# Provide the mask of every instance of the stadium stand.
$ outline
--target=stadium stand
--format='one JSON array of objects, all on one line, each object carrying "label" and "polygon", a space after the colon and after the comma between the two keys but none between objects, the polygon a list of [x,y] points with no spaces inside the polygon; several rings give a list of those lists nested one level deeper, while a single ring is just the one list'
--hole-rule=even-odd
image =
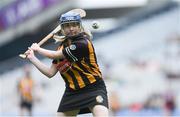
[{"label": "stadium stand", "polygon": [[[166,48],[166,40],[168,36],[177,31],[178,18],[177,17],[178,12],[180,12],[177,4],[173,2],[168,2],[163,4],[151,4],[147,7],[138,9],[138,10],[133,12],[118,19],[117,26],[113,29],[106,32],[94,33],[94,42],[96,50],[99,56],[98,57],[103,73],[108,72],[110,75],[110,79],[106,79],[108,90],[110,92],[115,90],[119,96],[120,103],[121,109],[114,115],[121,116],[160,116],[164,115],[164,111],[162,105],[162,99],[158,104],[160,105],[155,105],[155,108],[148,109],[144,108],[144,103],[151,97],[155,97],[156,101],[160,101],[157,99],[162,98],[160,95],[165,92],[168,87],[168,83],[169,81],[165,76],[161,68],[167,61],[164,55]],[[9,99],[13,96],[16,96],[15,92],[16,86],[16,82],[22,73],[21,68],[26,64],[28,64],[28,62],[17,57],[19,56],[14,56],[9,59],[0,62],[0,88],[2,89],[8,84],[9,88],[5,90],[7,91],[2,91],[0,97],[0,104],[2,104],[0,111],[0,115],[4,115],[6,116],[13,115],[17,115],[17,98]],[[33,67],[32,71],[34,79],[36,79],[37,84],[41,84],[43,88],[42,95],[40,95],[45,97],[35,106],[34,111],[34,115],[40,116],[44,115],[48,115],[52,116],[56,111],[59,102],[57,101],[61,98],[63,91],[60,87],[64,86],[61,80],[56,76],[50,81],[47,79],[34,68]],[[11,48],[20,46],[24,49],[16,51],[24,51],[27,46],[31,44],[34,40],[28,43],[24,40],[19,38],[17,44],[18,45],[5,45]],[[46,33],[46,29],[43,34],[39,32],[30,37],[27,35],[22,38],[30,39],[34,37],[39,38],[43,37]],[[111,64],[111,71],[105,71],[104,67],[104,63],[100,63],[105,59]],[[52,40],[45,45],[45,48],[53,48],[57,45],[52,44]],[[172,113],[177,116],[180,116],[179,107]],[[49,64],[51,61],[42,58],[45,63]],[[173,84],[173,89],[179,87],[178,84]],[[1,48],[3,53],[6,48],[5,46]],[[179,93],[176,93],[177,100],[179,100]],[[50,102],[49,98],[53,98],[54,100]],[[57,89],[61,94],[57,95]],[[177,101],[177,105],[180,105],[179,103],[180,101]],[[18,53],[13,53],[14,55],[18,55]],[[47,91],[50,95],[45,94]],[[13,103],[14,107],[11,107]],[[155,94],[159,94],[158,96]]]}]

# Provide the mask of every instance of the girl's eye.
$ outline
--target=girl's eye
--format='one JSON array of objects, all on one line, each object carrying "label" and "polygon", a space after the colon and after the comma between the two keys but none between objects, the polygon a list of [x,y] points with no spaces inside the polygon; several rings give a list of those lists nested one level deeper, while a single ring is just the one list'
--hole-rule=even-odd
[{"label": "girl's eye", "polygon": [[73,26],[74,27],[79,26],[79,23],[77,22],[71,22],[73,23],[68,23],[62,24],[62,27],[68,27]]}]

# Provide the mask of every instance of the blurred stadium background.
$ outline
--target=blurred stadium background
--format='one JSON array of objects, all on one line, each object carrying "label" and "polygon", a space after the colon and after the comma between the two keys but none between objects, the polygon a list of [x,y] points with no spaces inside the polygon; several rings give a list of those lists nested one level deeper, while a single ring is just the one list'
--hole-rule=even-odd
[{"label": "blurred stadium background", "polygon": [[[50,80],[43,75],[27,61],[18,57],[19,54],[24,52],[33,42],[38,42],[50,32],[58,25],[58,19],[60,14],[74,8],[84,8],[87,12],[87,17],[83,19],[83,25],[93,32],[93,43],[94,43],[99,63],[107,86],[110,104],[111,116],[164,116],[168,114],[168,110],[172,110],[171,116],[180,116],[180,41],[180,4],[179,0],[1,0],[0,3],[0,84],[0,116],[19,116],[19,102],[17,90],[17,83],[23,75],[23,70],[25,65],[30,65],[32,77],[36,84],[34,91],[35,101],[33,111],[33,116],[51,116],[55,115],[62,95],[64,91],[64,83],[59,74]],[[51,39],[42,47],[50,49],[55,49],[57,45]],[[95,20],[100,22],[100,28],[96,30],[91,28],[91,23]],[[45,63],[51,65],[51,60],[38,56]]]}]

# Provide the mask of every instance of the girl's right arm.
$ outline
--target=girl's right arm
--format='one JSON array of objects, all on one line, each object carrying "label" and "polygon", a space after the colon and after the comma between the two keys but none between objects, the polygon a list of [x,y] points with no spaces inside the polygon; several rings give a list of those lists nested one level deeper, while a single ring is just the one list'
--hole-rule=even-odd
[{"label": "girl's right arm", "polygon": [[34,52],[30,47],[29,50],[25,53],[27,56],[27,57],[30,61],[39,71],[45,75],[50,78],[54,76],[57,72],[58,71],[53,63],[50,68],[39,60],[34,54]]}]

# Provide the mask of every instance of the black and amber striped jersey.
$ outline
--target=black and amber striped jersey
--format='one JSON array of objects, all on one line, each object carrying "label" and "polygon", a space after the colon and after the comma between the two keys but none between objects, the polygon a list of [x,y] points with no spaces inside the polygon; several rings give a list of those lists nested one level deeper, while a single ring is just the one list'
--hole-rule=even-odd
[{"label": "black and amber striped jersey", "polygon": [[60,73],[66,84],[66,87],[76,90],[86,87],[86,86],[95,82],[101,79],[102,79],[102,77],[101,72],[97,63],[97,60],[94,48],[92,43],[84,33],[81,33],[81,34],[71,39],[71,43],[66,45],[67,44],[62,44],[59,48],[60,50],[61,48],[66,59],[60,60],[53,60],[53,64],[55,64]]}]

